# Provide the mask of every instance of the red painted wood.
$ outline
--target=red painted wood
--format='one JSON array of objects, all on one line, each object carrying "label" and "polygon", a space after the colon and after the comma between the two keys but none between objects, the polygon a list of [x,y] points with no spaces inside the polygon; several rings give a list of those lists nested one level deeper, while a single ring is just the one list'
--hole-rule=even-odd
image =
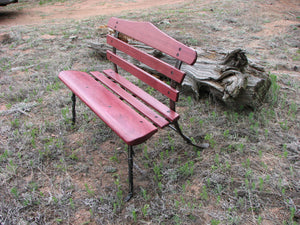
[{"label": "red painted wood", "polygon": [[148,118],[155,124],[161,128],[166,127],[169,123],[169,122],[151,109],[132,95],[119,86],[118,84],[109,79],[104,75],[101,73],[97,71],[92,71],[94,72],[90,72],[95,78],[112,90],[112,91],[118,95],[143,114]]},{"label": "red painted wood", "polygon": [[110,35],[107,35],[107,43],[121,51],[127,54],[141,62],[161,73],[180,84],[181,84],[185,76],[184,72],[172,66],[167,63],[160,60],[126,43]]},{"label": "red painted wood", "polygon": [[160,113],[167,119],[172,122],[179,119],[179,114],[173,111],[168,107],[155,98],[150,95],[146,92],[129,81],[120,75],[116,73],[113,70],[109,69],[103,71],[107,76],[111,78],[122,86],[126,89],[133,93],[136,96]]},{"label": "red painted wood", "polygon": [[94,111],[96,115],[102,119],[123,141],[129,145],[136,145],[142,143],[152,136],[158,129],[150,122],[140,115],[128,105],[120,100],[117,96],[112,93],[88,74],[84,72],[74,71],[64,71],[59,74],[59,78],[87,105]]},{"label": "red painted wood", "polygon": [[178,100],[179,92],[179,91],[171,87],[162,81],[139,68],[131,63],[128,62],[122,58],[115,54],[110,51],[107,51],[107,58],[111,61],[119,66],[123,69],[140,79],[142,81],[154,88],[167,97],[176,102]]},{"label": "red painted wood", "polygon": [[195,50],[179,42],[173,38],[161,31],[156,27],[152,24],[148,22],[142,22],[130,21],[113,17],[109,20],[108,25],[109,27],[122,33],[134,39],[144,43],[165,53],[186,63],[191,65],[195,63],[197,58],[197,54]]}]

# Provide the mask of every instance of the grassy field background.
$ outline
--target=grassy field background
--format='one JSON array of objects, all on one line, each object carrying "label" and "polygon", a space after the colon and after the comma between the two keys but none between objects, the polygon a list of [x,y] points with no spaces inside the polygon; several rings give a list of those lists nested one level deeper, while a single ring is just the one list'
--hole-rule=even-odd
[{"label": "grassy field background", "polygon": [[[235,0],[209,1],[191,1],[165,6],[131,10],[116,14],[97,16],[87,19],[52,19],[45,23],[33,25],[0,25],[0,34],[8,34],[9,38],[1,42],[0,59],[0,224],[189,224],[298,224],[300,204],[300,116],[299,111],[300,69],[300,7],[298,1],[258,0],[247,1]],[[160,131],[147,142],[136,148],[134,169],[135,197],[127,204],[123,200],[127,193],[127,156],[125,144],[83,104],[78,102],[78,122],[74,128],[71,124],[71,93],[57,77],[59,71],[71,69],[85,71],[100,70],[111,67],[107,61],[99,59],[94,51],[88,48],[88,43],[100,41],[103,36],[100,26],[106,24],[111,15],[133,20],[149,21],[175,38],[191,46],[197,46],[207,51],[222,49],[229,51],[239,47],[245,49],[249,58],[258,62],[268,71],[272,84],[265,101],[259,109],[235,111],[216,102],[207,94],[198,101],[194,101],[191,96],[182,95],[178,109],[181,115],[181,124],[188,135],[210,142],[210,148],[198,151],[185,144],[177,134],[167,128]],[[48,7],[58,4],[73,4],[81,1],[22,1],[17,5],[11,5],[0,9],[0,16],[4,10],[21,12],[29,7]],[[131,2],[119,0],[120,4]]]}]

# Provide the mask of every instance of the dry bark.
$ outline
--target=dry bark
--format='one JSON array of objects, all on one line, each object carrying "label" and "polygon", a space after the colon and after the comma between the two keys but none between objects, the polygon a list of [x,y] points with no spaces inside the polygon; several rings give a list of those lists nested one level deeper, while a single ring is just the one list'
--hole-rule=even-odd
[{"label": "dry bark", "polygon": [[244,51],[240,49],[236,49],[225,56],[222,54],[215,52],[218,56],[219,59],[215,60],[211,60],[200,55],[195,65],[193,66],[184,65],[182,69],[187,75],[183,83],[183,88],[192,90],[196,97],[200,97],[200,93],[204,90],[207,91],[217,99],[232,107],[245,107],[256,108],[261,105],[269,89],[271,82],[269,76],[264,70],[264,68],[248,60]]}]

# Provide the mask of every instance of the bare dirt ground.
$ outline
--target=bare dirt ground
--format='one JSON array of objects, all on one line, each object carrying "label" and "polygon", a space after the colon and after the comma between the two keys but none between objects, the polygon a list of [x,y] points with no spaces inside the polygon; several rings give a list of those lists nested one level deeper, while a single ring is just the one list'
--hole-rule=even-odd
[{"label": "bare dirt ground", "polygon": [[[115,0],[107,1],[99,1],[95,0],[85,1],[59,1],[49,4],[44,4],[40,5],[36,3],[38,1],[32,1],[20,1],[20,3],[16,5],[11,5],[8,7],[3,7],[0,11],[0,25],[7,26],[30,25],[50,23],[54,24],[72,20],[81,20],[91,18],[98,16],[117,15],[123,12],[128,13],[155,7],[156,6],[162,6],[175,5],[185,2],[181,0],[173,0],[159,1],[155,0],[151,1],[144,0],[128,1]],[[279,14],[286,14],[286,17],[274,20],[263,25],[252,29],[258,29],[258,32],[255,32],[256,39],[250,41],[242,47],[246,49],[258,49],[265,50],[264,43],[259,39],[267,39],[279,33],[283,33],[292,27],[299,27],[299,21],[287,19],[288,16],[296,18],[299,12],[299,2],[296,0],[282,0],[280,1],[266,1],[262,4],[256,6],[260,9],[251,13],[251,17],[256,20],[271,17],[275,17]],[[197,3],[197,5],[209,6],[210,1],[202,0]],[[283,68],[294,66],[296,71],[300,70],[299,65],[278,65]],[[247,15],[247,6],[248,2],[240,3]],[[293,44],[296,48],[299,44],[296,40]],[[237,23],[233,20],[231,21],[228,17],[228,23]],[[216,30],[218,28],[218,21],[215,21]],[[264,12],[264,16],[260,16],[260,12]],[[226,30],[226,25],[222,30],[222,31]],[[275,64],[280,63],[276,61]],[[275,48],[277,46],[271,46]]]},{"label": "bare dirt ground", "polygon": [[[37,1],[30,0],[0,8],[0,34],[9,34],[0,44],[0,224],[208,224],[298,224],[300,203],[300,103],[299,99],[300,89],[300,4],[298,0],[279,0],[163,1],[122,0],[110,1]],[[77,110],[78,121],[75,127],[70,124],[70,92],[56,77],[61,70],[72,69],[91,71],[104,69],[110,66],[105,60],[100,60],[95,52],[88,48],[88,42],[103,42],[103,32],[98,26],[106,24],[109,16],[120,16],[128,19],[149,21],[180,41],[213,53],[219,49],[231,50],[241,47],[248,52],[247,56],[263,65],[269,73],[273,83],[262,107],[251,111],[234,111],[216,102],[207,94],[196,103],[188,96],[182,96],[179,105],[182,125],[187,134],[199,140],[203,138],[210,143],[210,148],[200,152],[185,144],[178,136],[168,129],[161,130],[148,142],[136,148],[134,173],[135,179],[135,197],[128,203],[123,202],[127,189],[127,158],[124,145],[114,133],[79,101]]]},{"label": "bare dirt ground", "polygon": [[[71,1],[57,2],[51,5],[47,4],[43,6],[38,5],[34,2],[32,7],[26,3],[24,9],[22,6],[25,5],[21,3],[21,6],[10,7],[14,10],[9,10],[1,9],[0,14],[0,25],[7,25],[11,26],[18,25],[29,25],[45,23],[60,23],[66,20],[75,19],[87,19],[95,16],[112,15],[112,14],[116,15],[120,14],[125,11],[133,11],[137,10],[150,8],[156,6],[162,6],[185,2],[182,0],[168,0],[164,1],[156,0],[149,1],[145,0],[123,1],[116,1],[112,0],[108,1],[102,0],[87,0],[85,1]],[[20,10],[15,10],[16,7],[20,7]]]}]

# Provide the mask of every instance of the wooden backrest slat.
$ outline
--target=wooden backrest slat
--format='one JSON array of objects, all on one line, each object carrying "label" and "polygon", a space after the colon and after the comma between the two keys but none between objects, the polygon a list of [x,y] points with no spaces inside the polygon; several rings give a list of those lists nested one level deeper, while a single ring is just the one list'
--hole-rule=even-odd
[{"label": "wooden backrest slat", "polygon": [[145,44],[154,48],[186,63],[191,65],[195,63],[197,58],[197,54],[195,50],[181,43],[159,30],[159,29],[149,22],[138,22],[125,20],[112,17],[108,23],[108,27],[109,27],[130,37]]},{"label": "wooden backrest slat", "polygon": [[111,69],[107,69],[109,70],[105,70],[102,72],[126,89],[132,93],[148,105],[150,106],[161,114],[167,119],[172,122],[179,119],[179,114],[172,110],[167,106],[146,92],[126,79],[122,76],[115,72]]},{"label": "wooden backrest slat", "polygon": [[112,62],[119,66],[123,69],[132,74],[138,78],[142,81],[155,89],[170,99],[175,102],[178,101],[179,93],[179,91],[174,88],[171,87],[167,84],[153,76],[129,62],[125,60],[119,56],[110,51],[107,51],[107,58]]},{"label": "wooden backrest slat", "polygon": [[110,35],[107,35],[107,43],[110,45],[127,54],[148,66],[155,70],[180,84],[181,84],[185,76],[185,73],[174,67],[165,62],[162,61],[157,58],[142,51],[126,43],[121,40],[114,37]]}]

